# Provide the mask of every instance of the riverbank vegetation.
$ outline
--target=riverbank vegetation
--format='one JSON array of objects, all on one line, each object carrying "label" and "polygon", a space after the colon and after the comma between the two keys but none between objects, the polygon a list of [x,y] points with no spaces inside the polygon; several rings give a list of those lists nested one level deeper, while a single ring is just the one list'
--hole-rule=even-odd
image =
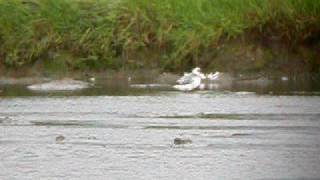
[{"label": "riverbank vegetation", "polygon": [[18,69],[25,67],[38,66],[44,69],[77,70],[126,69],[153,68],[169,71],[180,71],[197,65],[206,69],[228,71],[259,71],[267,69],[275,69],[286,72],[297,71],[320,72],[320,1],[316,0],[185,0],[116,0],[0,0],[0,58],[2,67]]}]

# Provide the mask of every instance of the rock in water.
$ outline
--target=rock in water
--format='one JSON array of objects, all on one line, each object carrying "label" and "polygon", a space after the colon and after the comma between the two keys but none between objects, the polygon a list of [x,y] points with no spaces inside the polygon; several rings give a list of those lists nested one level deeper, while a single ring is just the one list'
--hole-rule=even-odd
[{"label": "rock in water", "polygon": [[174,140],[174,144],[177,145],[189,144],[192,143],[192,140],[188,139],[176,138]]},{"label": "rock in water", "polygon": [[34,91],[71,91],[84,89],[90,87],[90,84],[86,82],[76,80],[68,79],[65,79],[61,80],[57,80],[46,83],[36,84],[28,86],[27,88]]},{"label": "rock in water", "polygon": [[56,137],[56,142],[58,143],[62,143],[65,139],[65,137],[61,135],[60,135]]}]

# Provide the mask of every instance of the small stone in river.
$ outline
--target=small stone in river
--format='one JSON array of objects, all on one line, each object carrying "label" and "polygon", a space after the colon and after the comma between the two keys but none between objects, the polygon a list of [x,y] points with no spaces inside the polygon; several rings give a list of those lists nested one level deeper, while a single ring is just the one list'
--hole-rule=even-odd
[{"label": "small stone in river", "polygon": [[65,137],[61,135],[60,135],[56,137],[56,142],[60,143],[65,140]]},{"label": "small stone in river", "polygon": [[176,138],[174,140],[174,144],[176,145],[180,145],[192,143],[192,140],[188,139]]},{"label": "small stone in river", "polygon": [[94,136],[90,136],[86,139],[91,140],[95,140],[98,139]]}]

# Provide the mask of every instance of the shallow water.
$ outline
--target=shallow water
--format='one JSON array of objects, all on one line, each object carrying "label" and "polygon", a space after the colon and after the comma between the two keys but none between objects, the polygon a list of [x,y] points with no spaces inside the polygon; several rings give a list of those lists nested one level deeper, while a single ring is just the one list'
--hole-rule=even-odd
[{"label": "shallow water", "polygon": [[[268,93],[270,89],[257,90],[248,88],[230,90],[198,91],[188,93],[176,92],[169,89],[131,89],[122,85],[111,87],[96,87],[84,91],[69,93],[32,93],[22,86],[2,87],[4,91],[0,100],[0,179],[6,180],[35,179],[240,179],[311,179],[320,177],[320,96],[298,96],[293,93],[284,93],[288,90],[278,91],[277,95]],[[191,139],[193,143],[184,145],[174,145],[173,140],[177,137]],[[61,141],[56,139],[60,134],[66,138]],[[290,92],[302,92],[295,89]]]}]

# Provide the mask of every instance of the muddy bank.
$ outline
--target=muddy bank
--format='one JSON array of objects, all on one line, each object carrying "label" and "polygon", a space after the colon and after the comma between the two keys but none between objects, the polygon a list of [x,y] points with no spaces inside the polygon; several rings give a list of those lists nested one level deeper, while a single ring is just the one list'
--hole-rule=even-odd
[{"label": "muddy bank", "polygon": [[[261,40],[236,39],[232,41],[222,42],[210,48],[201,50],[197,56],[187,56],[177,67],[169,64],[163,67],[162,63],[164,54],[162,48],[146,47],[142,50],[128,51],[125,56],[122,56],[115,60],[123,62],[122,68],[115,68],[111,66],[102,66],[97,69],[87,68],[81,69],[75,68],[67,63],[69,61],[75,61],[77,57],[64,56],[49,62],[40,60],[33,64],[25,65],[18,68],[13,68],[0,63],[0,83],[5,84],[32,84],[46,81],[49,79],[59,79],[69,77],[82,79],[92,77],[90,76],[127,78],[131,76],[135,76],[139,79],[157,79],[158,83],[174,83],[178,75],[190,70],[196,66],[201,67],[203,72],[208,73],[217,71],[228,73],[240,80],[257,79],[265,77],[273,79],[280,79],[285,76],[289,79],[320,79],[320,45],[303,45],[292,47],[281,42],[272,42]],[[35,78],[29,79],[30,76]],[[59,62],[57,65],[55,61]]]}]

